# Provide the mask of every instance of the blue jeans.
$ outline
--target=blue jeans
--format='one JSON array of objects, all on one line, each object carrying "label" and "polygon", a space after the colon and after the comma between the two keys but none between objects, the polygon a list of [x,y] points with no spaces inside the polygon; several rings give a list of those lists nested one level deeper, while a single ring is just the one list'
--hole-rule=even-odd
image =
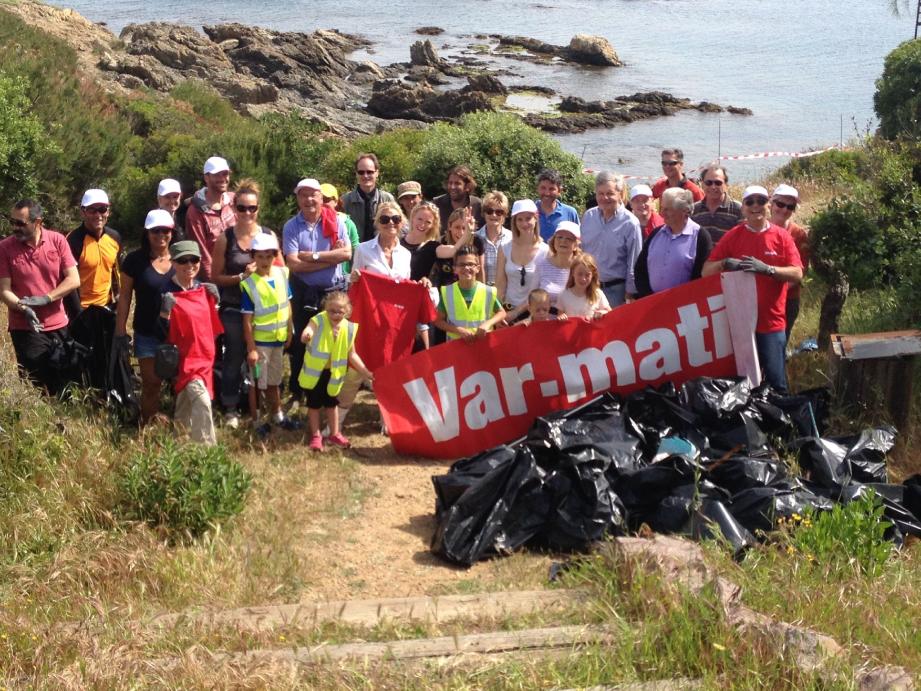
[{"label": "blue jeans", "polygon": [[241,373],[241,368],[246,357],[246,346],[243,334],[242,315],[238,308],[226,308],[220,312],[220,319],[224,328],[222,371],[220,398],[222,406],[225,411],[236,411],[240,401]]},{"label": "blue jeans", "polygon": [[625,290],[626,286],[625,282],[618,284],[602,288],[602,290],[609,303],[611,308],[613,308],[625,304],[626,296]]},{"label": "blue jeans", "polygon": [[777,392],[787,393],[787,383],[785,371],[785,357],[786,335],[784,330],[768,333],[756,333],[756,346],[764,378]]}]

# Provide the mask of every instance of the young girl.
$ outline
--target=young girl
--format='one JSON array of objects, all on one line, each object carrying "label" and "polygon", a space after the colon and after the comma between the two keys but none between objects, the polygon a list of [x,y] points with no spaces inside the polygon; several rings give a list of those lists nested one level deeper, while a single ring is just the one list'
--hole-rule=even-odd
[{"label": "young girl", "polygon": [[572,263],[566,289],[561,292],[557,301],[557,308],[561,316],[576,317],[582,317],[588,319],[595,319],[610,311],[610,305],[600,286],[599,273],[594,258],[589,254],[581,253]]},{"label": "young girl", "polygon": [[323,310],[311,319],[301,336],[302,343],[308,344],[298,382],[306,392],[310,436],[309,449],[321,452],[324,448],[320,428],[320,409],[325,408],[330,433],[327,440],[330,444],[348,449],[350,442],[340,433],[337,396],[341,390],[349,364],[367,379],[373,381],[373,376],[355,351],[354,346],[358,325],[347,321],[352,306],[345,292],[335,291],[327,294],[323,302]]},{"label": "young girl", "polygon": [[[539,288],[532,289],[528,296],[528,308],[529,316],[516,323],[516,326],[523,325],[544,321],[554,321],[560,317],[551,313],[551,300],[550,295],[546,290]],[[565,319],[565,314],[561,316]]]},{"label": "young girl", "polygon": [[[485,250],[485,245],[482,239],[474,234],[475,222],[472,210],[468,207],[453,210],[448,219],[446,232],[442,240],[442,247],[451,247],[455,251],[439,253],[435,263],[433,282],[436,288],[453,284],[457,279],[454,269],[454,255],[457,249],[463,246],[470,245],[474,247],[477,256],[482,260]],[[481,282],[485,282],[485,273],[481,260],[476,279]]]}]

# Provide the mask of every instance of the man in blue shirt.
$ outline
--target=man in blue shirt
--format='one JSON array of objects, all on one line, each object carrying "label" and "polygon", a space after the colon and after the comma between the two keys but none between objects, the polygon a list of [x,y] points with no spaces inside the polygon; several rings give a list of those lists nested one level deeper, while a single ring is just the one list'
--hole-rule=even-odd
[{"label": "man in blue shirt", "polygon": [[289,386],[292,397],[299,400],[301,391],[297,380],[303,362],[305,346],[300,342],[300,335],[310,319],[322,309],[321,305],[324,294],[337,287],[344,287],[344,279],[340,267],[341,262],[351,259],[352,248],[344,222],[334,211],[327,209],[324,214],[323,197],[319,181],[308,178],[300,181],[294,190],[300,212],[285,223],[283,230],[283,252],[286,263],[291,273],[290,286],[292,297],[291,305],[294,328],[293,338],[289,350],[291,369]]},{"label": "man in blue shirt", "polygon": [[537,177],[537,188],[538,198],[535,202],[538,208],[540,237],[548,243],[560,222],[565,220],[580,224],[579,215],[575,208],[558,201],[563,190],[561,174],[557,171],[552,169],[544,169]]}]

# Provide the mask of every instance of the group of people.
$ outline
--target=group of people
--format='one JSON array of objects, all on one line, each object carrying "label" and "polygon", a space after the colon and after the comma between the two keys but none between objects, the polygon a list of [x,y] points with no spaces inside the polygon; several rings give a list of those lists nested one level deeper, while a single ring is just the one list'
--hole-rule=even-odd
[{"label": "group of people", "polygon": [[[66,235],[44,228],[41,205],[28,199],[16,203],[10,213],[12,236],[0,241],[0,296],[9,308],[9,328],[18,363],[33,381],[55,394],[65,384],[55,364],[71,317],[94,305],[115,311],[115,339],[127,345],[129,317],[141,382],[140,411],[142,425],[159,418],[163,377],[172,378],[176,396],[175,418],[198,442],[215,443],[212,400],[220,401],[226,427],[239,428],[241,403],[247,404],[256,431],[263,437],[274,425],[291,429],[302,424],[283,413],[284,353],[289,361],[286,387],[292,399],[308,408],[310,449],[349,445],[340,428],[363,382],[373,379],[373,365],[450,340],[479,338],[493,329],[551,319],[594,319],[623,304],[719,271],[743,270],[756,274],[759,308],[756,341],[766,381],[785,391],[784,356],[789,332],[798,311],[798,289],[808,257],[807,232],[791,221],[800,199],[796,188],[781,184],[770,194],[761,186],[748,186],[738,202],[729,197],[727,170],[718,164],[703,169],[699,186],[687,178],[680,149],[662,151],[663,177],[650,186],[641,183],[628,190],[623,177],[604,171],[595,176],[595,204],[582,215],[563,202],[564,184],[558,171],[544,170],[536,177],[536,198],[511,201],[496,189],[478,197],[475,176],[467,166],[455,166],[445,176],[445,193],[427,202],[417,181],[398,184],[395,197],[377,186],[381,166],[375,154],[360,154],[355,161],[356,187],[340,197],[335,186],[305,177],[292,190],[299,210],[277,233],[259,223],[261,189],[256,181],[244,178],[231,187],[231,169],[226,159],[211,156],[202,167],[204,185],[185,199],[179,181],[164,178],[157,188],[156,207],[147,214],[139,248],[123,256],[122,236],[107,225],[112,208],[105,190],[87,189],[80,203],[81,226]],[[373,315],[350,321],[349,285],[376,293],[389,322],[374,322]],[[366,332],[387,344],[387,355],[357,351],[358,330],[393,328],[395,322],[406,324],[406,339]],[[414,292],[390,296],[380,277]],[[244,377],[251,381],[249,401],[241,401]],[[321,433],[320,411],[325,408],[328,431]]]}]

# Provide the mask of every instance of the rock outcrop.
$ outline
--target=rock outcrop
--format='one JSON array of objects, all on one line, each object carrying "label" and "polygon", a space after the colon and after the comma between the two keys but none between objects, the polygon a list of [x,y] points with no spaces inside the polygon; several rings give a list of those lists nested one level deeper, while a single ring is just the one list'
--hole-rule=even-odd
[{"label": "rock outcrop", "polygon": [[572,38],[568,47],[568,56],[571,61],[583,64],[603,66],[619,66],[623,65],[609,41],[603,37],[586,34],[578,34]]},{"label": "rock outcrop", "polygon": [[604,37],[587,34],[578,34],[571,39],[568,46],[560,46],[529,37],[493,34],[488,37],[498,40],[497,54],[510,58],[540,63],[555,59],[578,64],[601,66],[622,66],[623,64],[609,41]]},{"label": "rock outcrop", "polygon": [[372,95],[368,103],[368,113],[378,117],[388,119],[396,118],[420,120],[426,122],[454,119],[464,114],[482,110],[494,110],[495,107],[486,93],[467,89],[438,92],[425,83],[411,85],[397,80],[386,80],[375,83]]}]

